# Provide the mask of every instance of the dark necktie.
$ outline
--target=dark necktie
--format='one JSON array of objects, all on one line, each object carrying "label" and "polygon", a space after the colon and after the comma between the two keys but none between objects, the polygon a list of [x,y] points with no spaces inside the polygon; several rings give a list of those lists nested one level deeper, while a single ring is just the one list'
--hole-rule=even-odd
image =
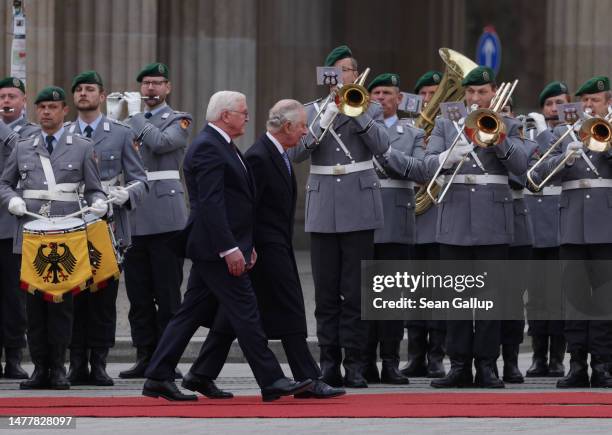
[{"label": "dark necktie", "polygon": [[53,145],[54,137],[50,135],[48,135],[45,139],[47,149],[49,154],[51,154],[53,151]]},{"label": "dark necktie", "polygon": [[152,117],[152,113],[150,112],[146,112],[144,115],[146,119],[150,119]]},{"label": "dark necktie", "polygon": [[93,128],[89,125],[87,125],[84,130],[85,134],[85,135],[87,138],[91,138],[92,136]]},{"label": "dark necktie", "polygon": [[291,165],[287,152],[285,152],[287,151],[283,152],[282,156],[288,171],[289,175],[290,177],[292,172],[291,168]]}]

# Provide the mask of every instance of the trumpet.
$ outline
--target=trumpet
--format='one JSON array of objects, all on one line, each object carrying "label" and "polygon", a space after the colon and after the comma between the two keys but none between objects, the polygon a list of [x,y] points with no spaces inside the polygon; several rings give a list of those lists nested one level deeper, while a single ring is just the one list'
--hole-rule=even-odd
[{"label": "trumpet", "polygon": [[463,125],[449,148],[445,158],[436,171],[432,179],[427,187],[427,193],[432,200],[436,205],[440,204],[451,186],[454,179],[460,170],[466,160],[467,155],[457,164],[456,168],[449,179],[445,181],[446,186],[436,199],[435,190],[438,185],[437,179],[444,167],[452,151],[460,139],[465,134],[470,141],[477,146],[484,148],[503,142],[506,136],[506,127],[499,113],[507,103],[516,87],[518,80],[516,80],[512,83],[503,83],[497,91],[490,104],[489,109],[478,109],[472,112],[467,116]]},{"label": "trumpet", "polygon": [[[124,93],[122,92],[113,92],[107,96],[107,99],[116,100],[121,100],[126,98]],[[160,100],[160,97],[156,95],[157,96],[140,96],[141,101],[142,100],[147,100],[149,99]]]},{"label": "trumpet", "polygon": [[[527,179],[534,189],[538,191],[566,165],[567,161],[573,158],[575,153],[581,154],[584,160],[591,170],[599,177],[599,174],[592,162],[584,156],[584,149],[578,150],[574,153],[566,156],[553,169],[540,183],[536,183],[533,178],[533,174],[536,168],[564,141],[567,136],[571,136],[573,140],[582,142],[585,147],[594,152],[604,152],[612,148],[612,126],[610,123],[610,113],[604,118],[592,117],[577,121],[575,124],[568,124],[567,129],[548,149],[527,172]],[[579,131],[577,137],[575,131]]]},{"label": "trumpet", "polygon": [[363,85],[371,69],[367,67],[364,72],[358,76],[354,83],[340,86],[332,91],[326,99],[308,127],[310,133],[314,136],[317,143],[319,144],[332,126],[337,114],[333,118],[320,135],[317,135],[313,129],[330,103],[334,102],[337,106],[340,113],[350,117],[355,117],[360,115],[366,111],[369,103],[369,93]]}]

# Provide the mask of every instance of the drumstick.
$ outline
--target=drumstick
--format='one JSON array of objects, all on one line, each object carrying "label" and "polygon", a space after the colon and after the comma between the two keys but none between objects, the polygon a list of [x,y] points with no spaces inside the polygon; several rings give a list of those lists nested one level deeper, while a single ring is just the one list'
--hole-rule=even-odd
[{"label": "drumstick", "polygon": [[26,212],[25,210],[24,215],[26,215],[39,219],[51,220],[50,218],[42,215],[27,211]]},{"label": "drumstick", "polygon": [[[59,218],[59,220],[61,220],[79,216],[83,214],[92,210],[93,208],[90,206],[87,207],[82,209],[78,211],[68,215]],[[133,187],[141,183],[140,181],[136,181],[136,182],[124,187],[124,190],[128,190]],[[115,197],[111,194],[110,194],[108,199],[103,201],[104,204],[108,204],[112,202],[116,197]]]}]

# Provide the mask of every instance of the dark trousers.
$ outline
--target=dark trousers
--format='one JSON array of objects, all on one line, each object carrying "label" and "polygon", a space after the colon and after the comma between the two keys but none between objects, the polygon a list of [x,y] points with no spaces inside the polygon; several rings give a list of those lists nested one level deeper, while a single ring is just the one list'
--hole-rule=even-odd
[{"label": "dark trousers", "polygon": [[169,232],[160,234],[132,237],[132,245],[127,251],[124,262],[126,289],[130,304],[128,316],[130,323],[133,345],[138,346],[155,346],[162,332],[173,315],[177,310],[181,301],[180,289],[183,277],[183,259],[176,256],[175,252],[166,244],[177,232]]},{"label": "dark trousers", "polygon": [[40,294],[32,294],[28,293],[26,296],[26,304],[28,323],[28,344],[32,360],[36,363],[45,361],[49,350],[49,346],[68,346],[71,340],[73,315],[73,296],[69,292],[63,295],[63,302],[59,303],[54,303],[45,301]]},{"label": "dark trousers", "polygon": [[119,285],[119,281],[113,279],[108,282],[107,286],[94,292],[86,291],[76,295],[74,298],[74,315],[71,348],[90,348],[99,347],[108,348],[113,347],[115,343],[116,323],[116,303]]},{"label": "dark trousers", "polygon": [[[414,260],[429,261],[436,261],[440,259],[440,244],[436,243],[428,243],[426,244],[418,244],[414,246]],[[425,337],[429,331],[445,331],[446,327],[446,322],[443,320],[437,320],[427,319],[419,320],[416,319],[412,320],[408,320],[404,323],[409,332],[411,328],[425,330]]]},{"label": "dark trousers", "polygon": [[[501,320],[476,320],[447,320],[446,346],[447,353],[451,359],[470,359],[495,361],[499,355]],[[461,246],[440,244],[440,260],[504,260],[508,258],[508,245]]]},{"label": "dark trousers", "polygon": [[25,334],[27,325],[26,314],[26,293],[19,289],[20,266],[21,256],[13,253],[13,239],[1,239],[0,244],[0,346],[6,348],[24,348],[26,344]]},{"label": "dark trousers", "polygon": [[375,230],[368,230],[344,233],[311,233],[311,260],[315,291],[315,316],[317,323],[317,333],[319,345],[365,350],[367,336],[367,322],[361,319],[361,290],[360,286],[361,270],[361,260],[369,260],[373,258],[374,250],[373,236]]},{"label": "dark trousers", "polygon": [[[538,311],[543,302],[543,298],[538,298],[538,293],[534,291],[529,292],[529,298],[527,306],[527,315],[529,328],[528,333],[531,336],[543,336],[564,335],[564,319],[552,320],[530,320],[530,312]],[[539,273],[540,269],[537,264],[539,260],[545,261],[548,260],[552,261],[559,260],[559,247],[550,247],[548,248],[532,248],[533,271],[530,274],[530,279],[529,288],[534,289],[543,288],[544,284],[540,281],[544,278],[543,274]]]},{"label": "dark trousers", "polygon": [[[565,319],[565,335],[568,345],[568,353],[585,352],[599,356],[612,357],[612,320],[581,320]],[[560,260],[583,260],[590,261],[590,266],[594,265],[593,260],[612,260],[612,244],[592,244],[590,245],[562,245],[559,252]],[[581,280],[577,282],[564,276],[563,284],[567,293],[577,289],[577,298],[589,297],[590,289],[584,288],[585,282]],[[595,292],[597,287],[596,274],[600,273],[609,275],[609,262],[605,262],[600,265],[608,270],[589,269],[589,278]]]},{"label": "dark trousers", "polygon": [[[222,312],[237,336],[239,344],[251,368],[260,387],[270,385],[283,376],[282,370],[277,360],[267,345],[267,338],[262,327],[255,294],[248,273],[238,277],[230,276],[225,262],[221,260],[213,262],[194,262],[189,278],[188,289],[178,311],[165,329],[145,374],[148,378],[164,380],[174,380],[174,370],[192,336],[200,326],[210,326],[218,310]],[[225,356],[221,356],[223,349],[217,346],[214,356],[225,361]]]},{"label": "dark trousers", "polygon": [[[513,318],[523,318],[520,320],[503,320],[501,323],[501,345],[516,345],[523,342],[524,331],[525,327],[524,312],[524,301],[523,296],[529,284],[529,276],[526,274],[513,278],[508,289],[508,296],[504,301],[507,305],[506,309],[513,314]],[[518,246],[509,248],[509,260],[531,260],[532,246]]]}]

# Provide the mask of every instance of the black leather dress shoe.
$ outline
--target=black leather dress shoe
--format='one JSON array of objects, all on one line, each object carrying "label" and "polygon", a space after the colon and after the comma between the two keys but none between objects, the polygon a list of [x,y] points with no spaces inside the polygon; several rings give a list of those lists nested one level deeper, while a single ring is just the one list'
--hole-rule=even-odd
[{"label": "black leather dress shoe", "polygon": [[335,388],[330,386],[324,382],[320,380],[315,380],[306,391],[293,395],[297,399],[309,399],[307,398],[323,399],[335,397],[340,396],[346,394],[345,390],[341,388]]},{"label": "black leather dress shoe", "polygon": [[261,389],[261,392],[263,401],[271,401],[279,399],[282,396],[294,395],[307,390],[312,383],[311,378],[300,382],[296,382],[290,379],[284,377],[279,379],[272,384]]},{"label": "black leather dress shoe", "polygon": [[147,379],[144,385],[142,393],[145,396],[155,398],[161,397],[170,401],[197,401],[197,396],[180,392],[173,381],[162,381],[151,379]]},{"label": "black leather dress shoe", "polygon": [[191,391],[198,392],[210,399],[229,399],[234,397],[232,393],[221,390],[216,386],[213,380],[207,379],[189,372],[183,377],[181,385],[182,387]]}]

